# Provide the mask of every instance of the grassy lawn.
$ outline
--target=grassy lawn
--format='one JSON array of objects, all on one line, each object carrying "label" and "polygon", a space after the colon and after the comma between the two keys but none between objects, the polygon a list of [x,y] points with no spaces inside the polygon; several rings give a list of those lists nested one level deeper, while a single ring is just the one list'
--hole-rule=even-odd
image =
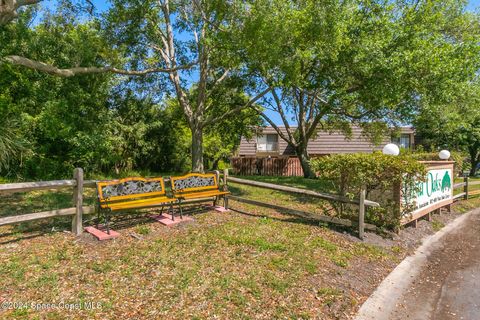
[{"label": "grassy lawn", "polygon": [[[351,237],[301,219],[280,214],[272,210],[234,203],[236,207],[252,213],[248,215],[231,212],[227,214],[193,208],[194,222],[173,228],[164,227],[140,214],[120,217],[114,221],[115,228],[123,235],[117,240],[99,243],[86,234],[76,239],[70,234],[58,230],[69,230],[70,218],[64,218],[0,227],[0,287],[0,301],[15,301],[45,303],[70,303],[89,302],[100,303],[101,307],[92,311],[86,308],[66,312],[62,310],[34,310],[27,308],[0,311],[0,317],[20,319],[102,319],[125,318],[199,319],[220,318],[227,319],[318,318],[333,319],[351,316],[376,285],[399,260],[398,252],[358,242]],[[70,205],[71,192],[33,192],[2,198],[1,216],[51,209]],[[235,192],[249,193],[253,198],[268,196],[281,203],[287,202],[298,209],[297,199],[274,193],[262,194],[255,188],[231,185]],[[86,199],[86,203],[93,203],[93,191]],[[139,239],[130,236],[133,232]],[[377,270],[373,275],[369,270]],[[314,206],[306,203],[301,206]]]},{"label": "grassy lawn", "polygon": [[[480,190],[480,184],[478,185],[469,185],[469,191],[475,191]],[[454,194],[458,194],[463,192],[463,186],[462,188],[458,188],[454,190]],[[476,182],[480,181],[480,177],[476,177],[474,178],[469,178],[469,181],[472,182]],[[461,178],[457,177],[456,179],[455,177],[455,183],[459,183],[464,182],[464,179],[460,177]]]},{"label": "grassy lawn", "polygon": [[[85,306],[70,311],[50,309],[36,310],[28,308],[0,310],[0,318],[25,319],[156,319],[252,319],[349,319],[380,282],[407,253],[399,246],[381,247],[360,242],[350,235],[328,229],[324,225],[281,214],[273,210],[231,201],[231,206],[252,214],[224,213],[192,207],[188,211],[194,218],[193,222],[169,229],[141,214],[119,216],[113,221],[114,229],[121,233],[121,237],[113,241],[99,242],[86,233],[78,238],[63,230],[70,230],[70,218],[60,218],[0,227],[0,288],[0,302],[69,303],[75,305],[84,302],[98,304],[98,308],[92,310]],[[71,206],[71,191],[41,191],[1,197],[0,216]],[[328,206],[320,200],[231,183],[230,189],[235,194],[305,211],[323,213]],[[316,184],[318,191],[322,191],[317,181],[303,181],[298,178],[281,179],[282,184],[309,188]],[[480,198],[456,204],[458,211],[464,212],[480,206]],[[94,189],[88,189],[85,199],[86,204],[94,204]],[[262,181],[273,182],[269,177],[255,177]],[[439,230],[443,225],[438,223],[432,227]]]},{"label": "grassy lawn", "polygon": [[301,177],[291,177],[269,176],[238,176],[238,178],[252,180],[262,182],[277,184],[293,187],[302,188],[316,191],[321,192],[333,192],[333,187],[331,182],[326,181],[318,179],[308,179]]},{"label": "grassy lawn", "polygon": [[262,188],[247,186],[235,183],[229,182],[229,189],[232,193],[234,195],[254,200],[263,201],[271,204],[293,209],[307,211],[312,213],[325,214],[331,210],[331,207],[328,202],[321,199],[311,197],[306,195],[294,194]]},{"label": "grassy lawn", "polygon": [[476,208],[480,208],[480,197],[476,196],[469,199],[468,201],[464,201],[456,202],[454,206],[456,212],[463,213],[467,212]]}]

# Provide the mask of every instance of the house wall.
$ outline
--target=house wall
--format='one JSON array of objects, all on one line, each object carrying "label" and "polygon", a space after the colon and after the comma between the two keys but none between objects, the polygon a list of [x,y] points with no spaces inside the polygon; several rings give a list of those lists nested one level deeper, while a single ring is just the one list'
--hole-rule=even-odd
[{"label": "house wall", "polygon": [[[320,131],[315,139],[311,139],[308,146],[308,151],[311,156],[320,155],[344,153],[353,153],[360,152],[367,153],[382,149],[387,144],[391,142],[391,137],[387,135],[379,146],[374,146],[364,137],[362,137],[362,129],[358,127],[352,127],[352,138],[347,140],[344,134],[337,132],[330,133],[324,131]],[[264,152],[260,153],[256,151],[256,136],[249,140],[242,137],[238,154],[240,156],[282,156],[295,155],[294,151],[288,146],[287,142],[279,137],[279,152]],[[262,134],[277,133],[272,127],[267,127],[262,130]],[[402,128],[402,133],[410,133],[413,141],[413,130],[409,128]],[[281,130],[286,134],[286,130],[282,126]]]}]

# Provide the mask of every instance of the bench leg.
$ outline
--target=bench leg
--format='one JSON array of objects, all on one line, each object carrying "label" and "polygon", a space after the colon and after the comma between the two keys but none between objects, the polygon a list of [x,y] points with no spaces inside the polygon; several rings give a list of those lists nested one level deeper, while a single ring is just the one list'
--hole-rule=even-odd
[{"label": "bench leg", "polygon": [[179,203],[179,207],[180,217],[183,221],[183,212],[182,207],[180,202]]},{"label": "bench leg", "polygon": [[216,207],[217,204],[218,196],[215,196],[214,199],[213,203],[213,207]]},{"label": "bench leg", "polygon": [[110,235],[110,230],[109,225],[110,213],[109,215],[110,211],[109,213],[105,213],[105,225],[107,233],[108,234]]},{"label": "bench leg", "polygon": [[223,198],[224,202],[224,207],[227,211],[228,209],[228,199],[226,195],[225,194]]},{"label": "bench leg", "polygon": [[164,214],[163,213],[164,207],[163,205],[161,206],[160,215]]},{"label": "bench leg", "polygon": [[174,221],[174,209],[172,204],[170,202],[169,210],[171,213],[171,220]]}]

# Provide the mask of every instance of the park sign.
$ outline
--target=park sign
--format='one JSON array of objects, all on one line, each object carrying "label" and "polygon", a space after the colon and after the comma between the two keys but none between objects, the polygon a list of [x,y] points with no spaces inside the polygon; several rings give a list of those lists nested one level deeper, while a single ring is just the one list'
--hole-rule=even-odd
[{"label": "park sign", "polygon": [[424,163],[427,167],[427,173],[423,180],[416,182],[415,186],[409,191],[407,186],[402,186],[401,204],[404,209],[402,216],[402,224],[415,220],[431,212],[445,206],[449,206],[453,201],[454,167],[454,162],[450,161],[429,161]]}]

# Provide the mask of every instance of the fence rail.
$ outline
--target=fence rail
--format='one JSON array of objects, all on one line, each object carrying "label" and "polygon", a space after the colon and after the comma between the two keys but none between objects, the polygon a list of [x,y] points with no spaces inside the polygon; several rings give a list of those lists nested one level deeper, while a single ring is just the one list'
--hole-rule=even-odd
[{"label": "fence rail", "polygon": [[[241,197],[229,195],[228,198],[235,201],[243,203],[255,205],[269,208],[290,214],[302,217],[306,219],[313,220],[319,220],[328,223],[341,225],[350,227],[358,225],[358,224],[350,220],[327,216],[314,214],[300,210],[292,209],[281,206],[270,204],[265,203],[260,201],[248,199]],[[377,230],[376,226],[371,224],[365,223],[365,229],[368,230],[375,231]],[[236,211],[243,213],[248,213],[241,210],[233,208],[230,208],[231,210]]]},{"label": "fence rail", "polygon": [[[351,204],[355,204],[359,206],[358,227],[358,234],[360,239],[363,239],[365,227],[371,230],[375,230],[375,226],[366,224],[364,220],[365,206],[380,207],[379,203],[365,199],[366,189],[362,188],[358,199],[351,199],[335,194],[321,193],[310,190],[273,184],[243,179],[232,177],[228,177],[228,181],[240,184],[252,186],[274,190],[311,196],[325,200]],[[232,199],[241,202],[255,204],[261,206],[273,208],[292,213],[302,216],[312,218],[312,216],[308,216],[308,213],[262,202],[238,197],[231,196]],[[344,219],[339,219],[318,215],[317,219],[331,223],[352,226],[354,222]],[[228,171],[224,171],[224,176],[228,176]]]},{"label": "fence rail", "polygon": [[[72,188],[73,194],[72,207],[57,209],[48,211],[36,212],[0,218],[0,226],[51,218],[65,216],[72,216],[72,233],[79,235],[83,232],[83,215],[92,214],[96,212],[95,206],[83,206],[83,194],[84,188],[96,188],[96,183],[100,180],[83,180],[83,170],[80,168],[76,168],[73,175],[75,179],[67,180],[59,180],[32,182],[18,183],[0,184],[0,194],[6,194],[39,190],[55,190],[68,188]],[[205,201],[205,199],[199,199],[197,200],[188,200],[182,202],[187,204]],[[163,181],[169,182],[170,178],[166,177]],[[218,170],[217,175],[219,176]]]},{"label": "fence rail", "polygon": [[[72,203],[73,207],[59,209],[13,216],[0,218],[0,226],[5,225],[36,220],[56,217],[61,216],[73,216],[72,221],[72,233],[78,235],[83,232],[83,214],[93,213],[96,209],[93,207],[83,207],[83,189],[85,185],[83,178],[83,169],[77,167],[74,171],[74,179],[70,180],[61,180],[32,182],[20,183],[0,184],[0,194],[31,191],[38,190],[47,190],[69,188],[73,188],[73,199]],[[95,186],[95,181],[88,181],[88,187]]]},{"label": "fence rail", "polygon": [[467,200],[472,196],[476,195],[480,195],[480,190],[476,190],[472,191],[470,190],[470,186],[480,185],[480,181],[470,181],[470,178],[467,176],[464,177],[464,182],[454,184],[452,189],[458,189],[463,187],[463,192],[458,194],[453,197],[453,200],[456,201],[463,199],[463,200]]},{"label": "fence rail", "polygon": [[[323,193],[317,192],[310,190],[293,187],[291,187],[256,181],[243,179],[232,177],[228,177],[228,181],[235,182],[240,184],[258,187],[264,188],[272,190],[281,191],[312,196],[318,198],[331,201],[335,201],[352,204],[360,204],[360,199],[352,199],[334,194]],[[379,203],[368,200],[365,200],[364,203],[367,206],[371,206],[376,207],[380,206]]]},{"label": "fence rail", "polygon": [[[91,214],[95,212],[95,206],[83,206],[83,192],[84,188],[95,188],[97,180],[83,180],[83,169],[77,168],[74,172],[74,179],[18,183],[0,184],[0,194],[6,194],[18,192],[24,192],[36,190],[52,190],[68,188],[72,188],[73,194],[72,207],[0,218],[0,226],[42,219],[64,216],[72,216],[72,232],[77,235],[83,233],[83,214]],[[370,206],[376,207],[380,206],[378,203],[365,199],[365,189],[362,189],[357,199],[351,199],[334,194],[322,193],[310,190],[273,184],[231,177],[228,174],[228,170],[224,170],[223,177],[223,182],[226,186],[229,181],[235,183],[273,190],[297,194],[307,195],[329,201],[333,201],[357,205],[359,206],[359,214],[358,223],[348,220],[319,215],[313,216],[309,213],[262,202],[235,196],[228,197],[235,201],[273,208],[279,210],[292,214],[298,215],[310,219],[314,219],[330,223],[348,226],[358,225],[359,237],[363,238],[364,230],[375,230],[375,226],[365,223],[364,219],[365,207]],[[480,195],[480,190],[469,191],[469,186],[480,185],[480,181],[469,181],[467,176],[463,183],[457,183],[453,185],[453,189],[463,188],[463,192],[458,194],[452,198],[456,201],[462,199],[467,199],[473,195]],[[170,181],[166,177],[164,181]],[[199,201],[187,201],[193,203]]]}]

